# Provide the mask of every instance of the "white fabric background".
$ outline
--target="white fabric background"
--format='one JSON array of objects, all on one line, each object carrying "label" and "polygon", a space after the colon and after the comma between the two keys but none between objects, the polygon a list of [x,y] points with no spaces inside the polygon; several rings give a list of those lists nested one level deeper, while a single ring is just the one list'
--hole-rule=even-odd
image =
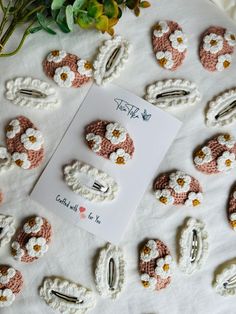
[{"label": "white fabric background", "polygon": [[[198,85],[203,96],[201,104],[173,113],[183,121],[183,127],[156,174],[171,169],[181,169],[199,179],[205,192],[204,204],[198,209],[180,208],[168,208],[159,206],[153,196],[150,184],[137,210],[121,244],[125,252],[127,263],[127,287],[118,301],[105,300],[97,296],[97,306],[91,313],[112,314],[180,314],[235,313],[235,297],[226,298],[216,295],[211,285],[215,270],[219,264],[236,257],[235,234],[229,227],[226,217],[226,207],[229,192],[235,180],[235,172],[224,175],[206,176],[195,170],[192,161],[192,153],[196,146],[222,129],[208,129],[204,123],[204,112],[206,104],[214,95],[224,90],[235,86],[236,58],[234,54],[232,67],[223,73],[210,73],[203,69],[198,58],[199,35],[210,25],[219,25],[228,27],[236,33],[236,26],[220,12],[216,6],[205,0],[188,1],[190,0],[157,1],[153,0],[151,8],[142,11],[141,17],[137,18],[127,11],[116,30],[131,41],[133,45],[133,51],[126,69],[115,82],[140,96],[144,96],[145,86],[159,79],[174,78],[184,78],[194,80]],[[39,170],[27,171],[18,169],[0,177],[0,188],[5,192],[5,201],[0,211],[15,216],[18,226],[27,215],[36,214],[47,217],[53,226],[54,234],[52,243],[46,256],[32,264],[16,263],[10,255],[8,246],[0,250],[0,263],[10,264],[22,271],[25,280],[24,291],[10,308],[1,309],[0,314],[49,314],[54,312],[38,297],[38,288],[45,276],[60,276],[70,279],[95,290],[93,271],[96,256],[99,248],[105,244],[103,241],[78,228],[69,225],[60,218],[52,214],[49,208],[43,208],[29,199],[29,193],[58,143],[86,93],[88,87],[76,90],[58,90],[63,102],[59,110],[50,112],[18,108],[3,98],[5,80],[20,76],[32,76],[47,80],[42,70],[41,61],[50,49],[62,48],[85,58],[93,59],[100,42],[105,36],[94,31],[77,31],[70,35],[59,34],[54,37],[41,33],[35,34],[29,39],[21,52],[15,57],[0,60],[0,93],[1,97],[0,108],[0,143],[4,144],[4,127],[9,120],[20,114],[26,115],[42,130],[46,140],[46,160]],[[141,287],[137,270],[138,252],[141,243],[148,238],[159,238],[168,245],[174,258],[176,259],[176,234],[185,217],[190,215],[203,219],[207,225],[210,237],[210,254],[206,264],[202,270],[189,277],[183,274],[176,268],[171,287],[160,292],[148,292]],[[171,73],[160,69],[155,60],[150,39],[151,28],[156,21],[162,19],[173,19],[181,24],[189,39],[188,55],[183,65],[178,71]],[[236,134],[234,125],[224,129]]]}]

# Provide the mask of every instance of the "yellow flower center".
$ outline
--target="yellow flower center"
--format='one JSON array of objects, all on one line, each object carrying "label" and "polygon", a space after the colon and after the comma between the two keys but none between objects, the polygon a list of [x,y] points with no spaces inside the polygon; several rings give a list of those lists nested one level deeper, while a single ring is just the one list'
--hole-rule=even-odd
[{"label": "yellow flower center", "polygon": [[151,250],[149,247],[145,246],[144,245],[143,252],[146,256],[147,255],[150,254]]},{"label": "yellow flower center", "polygon": [[118,130],[114,130],[112,133],[113,136],[117,138],[119,138],[119,137],[121,134],[122,133]]},{"label": "yellow flower center", "polygon": [[217,41],[215,40],[211,40],[210,42],[211,46],[216,46],[217,45]]},{"label": "yellow flower center", "polygon": [[1,275],[6,276],[8,273],[7,269],[2,269],[1,271]]},{"label": "yellow flower center", "polygon": [[36,138],[35,136],[29,136],[29,140],[31,143],[35,143],[37,139]]},{"label": "yellow flower center", "polygon": [[34,251],[39,252],[41,250],[41,246],[37,244],[33,246]]},{"label": "yellow flower center", "polygon": [[224,68],[228,68],[230,66],[230,62],[226,60],[223,62],[223,64]]},{"label": "yellow flower center", "polygon": [[17,251],[16,250],[12,248],[11,251],[12,255],[15,256],[17,255]]},{"label": "yellow flower center", "polygon": [[52,56],[54,57],[59,56],[59,50],[55,50],[51,52]]},{"label": "yellow flower center", "polygon": [[183,43],[183,38],[182,37],[178,37],[177,40],[177,41],[179,44]]},{"label": "yellow flower center", "polygon": [[226,167],[230,167],[232,163],[233,162],[229,159],[228,158],[225,162]]},{"label": "yellow flower center", "polygon": [[200,201],[198,199],[194,199],[192,202],[193,206],[197,206],[200,205]]},{"label": "yellow flower center", "polygon": [[196,154],[196,156],[202,159],[204,159],[206,155],[202,150],[199,150]]},{"label": "yellow flower center", "polygon": [[167,197],[161,196],[159,199],[159,201],[163,203],[164,204],[168,203],[167,202]]},{"label": "yellow flower center", "polygon": [[65,81],[68,77],[69,76],[65,73],[62,73],[60,76],[63,81]]},{"label": "yellow flower center", "polygon": [[231,138],[230,134],[224,134],[224,139],[227,141],[231,140]]},{"label": "yellow flower center", "polygon": [[120,157],[122,156],[118,157],[117,156],[116,163],[119,164],[125,164],[125,162],[124,157]]},{"label": "yellow flower center", "polygon": [[16,165],[20,167],[22,167],[23,163],[23,161],[19,159],[15,161]]},{"label": "yellow flower center", "polygon": [[165,264],[163,265],[163,269],[166,273],[170,268],[169,264]]},{"label": "yellow flower center", "polygon": [[235,40],[236,39],[234,34],[231,34],[230,36],[231,40]]},{"label": "yellow flower center", "polygon": [[178,186],[179,184],[182,188],[184,186],[185,182],[186,181],[182,178],[178,178],[177,180]]},{"label": "yellow flower center", "polygon": [[8,125],[6,128],[6,131],[9,132],[13,131],[14,127],[12,125]]},{"label": "yellow flower center", "polygon": [[155,30],[160,31],[162,31],[162,28],[160,24],[158,24],[155,26]]},{"label": "yellow flower center", "polygon": [[159,59],[158,62],[161,67],[164,67],[166,65],[167,61],[167,59],[165,58],[161,58],[163,59]]},{"label": "yellow flower center", "polygon": [[92,69],[92,64],[91,63],[87,61],[84,65],[84,67],[87,71],[88,70]]},{"label": "yellow flower center", "polygon": [[232,228],[236,228],[236,220],[232,221],[230,221],[230,223],[232,227]]},{"label": "yellow flower center", "polygon": [[5,296],[0,296],[0,301],[2,302],[6,302],[7,301],[7,297]]},{"label": "yellow flower center", "polygon": [[28,224],[32,229],[33,225],[34,227],[36,223],[34,218],[32,218],[28,221]]},{"label": "yellow flower center", "polygon": [[94,140],[91,140],[87,142],[89,147],[91,148],[89,149],[92,149],[95,143]]},{"label": "yellow flower center", "polygon": [[146,288],[148,288],[150,285],[148,281],[142,281],[142,285]]}]

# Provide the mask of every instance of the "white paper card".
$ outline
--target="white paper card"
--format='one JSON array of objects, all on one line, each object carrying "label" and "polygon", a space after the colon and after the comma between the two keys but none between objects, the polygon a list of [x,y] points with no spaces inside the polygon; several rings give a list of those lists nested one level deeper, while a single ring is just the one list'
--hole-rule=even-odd
[{"label": "white paper card", "polygon": [[[31,195],[33,199],[62,217],[107,241],[118,244],[124,232],[148,185],[156,173],[157,169],[175,137],[181,125],[180,121],[131,93],[114,85],[100,88],[93,84],[57,149],[40,178]],[[117,165],[91,151],[86,145],[84,137],[85,127],[90,123],[97,120],[116,121],[126,128],[134,142],[135,150],[133,157],[126,165]],[[99,169],[113,177],[120,187],[116,200],[99,203],[93,203],[81,197],[70,189],[63,180],[63,167],[75,160],[79,160]]]}]

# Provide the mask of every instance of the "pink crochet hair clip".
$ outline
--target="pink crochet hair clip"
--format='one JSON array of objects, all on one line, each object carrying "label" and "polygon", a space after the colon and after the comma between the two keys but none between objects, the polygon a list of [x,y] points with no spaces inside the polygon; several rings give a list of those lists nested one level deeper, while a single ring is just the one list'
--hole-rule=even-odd
[{"label": "pink crochet hair clip", "polygon": [[125,128],[116,122],[112,122],[99,120],[91,123],[86,127],[85,132],[85,136],[86,142],[89,148],[98,155],[110,160],[114,163],[118,165],[125,165],[132,157],[135,149],[134,144],[132,139]]},{"label": "pink crochet hair clip", "polygon": [[227,210],[228,220],[232,229],[235,231],[236,231],[236,187],[234,187],[234,188],[230,194],[229,199],[228,209]]}]

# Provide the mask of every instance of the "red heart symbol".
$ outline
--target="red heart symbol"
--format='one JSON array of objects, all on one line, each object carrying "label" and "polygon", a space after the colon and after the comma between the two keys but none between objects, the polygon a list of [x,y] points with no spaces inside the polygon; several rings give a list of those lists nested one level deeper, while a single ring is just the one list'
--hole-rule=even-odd
[{"label": "red heart symbol", "polygon": [[80,213],[82,213],[86,211],[86,208],[82,207],[79,208]]}]

